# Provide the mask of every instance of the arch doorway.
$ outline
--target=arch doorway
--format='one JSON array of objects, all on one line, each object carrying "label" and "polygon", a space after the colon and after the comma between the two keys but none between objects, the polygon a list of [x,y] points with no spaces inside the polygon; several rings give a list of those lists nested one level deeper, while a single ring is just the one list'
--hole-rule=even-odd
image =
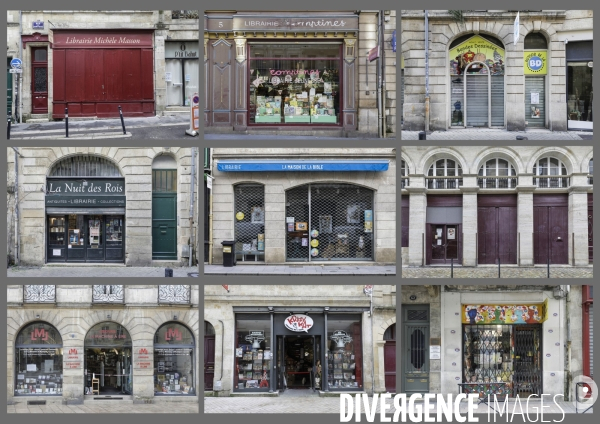
[{"label": "arch doorway", "polygon": [[386,342],[384,346],[384,361],[385,383],[386,392],[392,393],[396,393],[396,324],[393,324],[387,328],[383,336],[383,338]]}]

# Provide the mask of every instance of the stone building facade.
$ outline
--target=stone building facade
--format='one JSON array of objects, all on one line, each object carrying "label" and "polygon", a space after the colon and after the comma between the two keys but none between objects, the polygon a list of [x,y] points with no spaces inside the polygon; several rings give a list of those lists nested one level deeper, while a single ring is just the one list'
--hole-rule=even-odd
[{"label": "stone building facade", "polygon": [[[429,10],[429,91],[430,97],[429,128],[433,131],[469,127],[500,127],[512,131],[538,127],[558,131],[593,128],[592,106],[592,70],[593,10],[545,10],[520,12],[519,39],[515,45],[513,41],[514,23],[517,11],[499,10],[455,11]],[[404,69],[403,111],[404,129],[412,131],[425,129],[425,42],[424,11],[402,10],[402,50]]]},{"label": "stone building facade", "polygon": [[[199,364],[198,287],[186,285],[176,286],[152,285],[122,286],[76,285],[61,286],[21,285],[7,285],[7,404],[19,404],[34,400],[50,403],[77,404],[101,401],[107,397],[122,403],[198,402],[197,389],[200,383],[198,368]],[[164,387],[165,373],[178,374],[177,388]]]},{"label": "stone building facade", "polygon": [[[64,119],[64,108],[68,106],[71,117],[119,117],[118,105],[122,106],[124,116],[158,116],[189,112],[189,97],[195,92],[199,92],[199,22],[198,11],[147,10],[111,11],[74,10],[68,11],[29,11],[7,10],[7,68],[12,58],[21,58],[23,65],[23,74],[10,74],[8,84],[12,86],[12,110],[9,114],[14,117],[21,113],[17,96],[21,96],[23,121]],[[17,76],[13,80],[12,75],[21,75],[22,90],[18,86]]]},{"label": "stone building facade", "polygon": [[[396,285],[357,286],[347,285],[303,285],[300,296],[296,287],[283,285],[258,286],[254,285],[204,285],[205,396],[228,396],[234,393],[254,392],[284,396],[289,389],[314,388],[316,397],[321,392],[351,391],[374,393],[396,392],[396,331]],[[254,389],[247,381],[243,355],[252,351],[273,360],[263,362],[267,382]],[[305,317],[308,324],[300,331],[281,324],[290,317]],[[303,342],[303,352],[308,359],[301,365],[294,361],[294,345]],[[344,352],[350,365],[343,368],[347,375],[338,369],[338,358],[331,358],[334,352]],[[341,334],[347,337],[341,341],[336,340]],[[296,370],[300,376],[294,377]]]},{"label": "stone building facade", "polygon": [[273,263],[320,261],[355,261],[385,263],[395,263],[396,251],[395,229],[396,225],[396,172],[395,149],[380,148],[368,149],[240,149],[212,148],[212,219],[212,263],[222,263],[223,253],[222,241],[234,240],[237,260]]},{"label": "stone building facade", "polygon": [[[421,349],[426,353],[422,357],[412,354],[402,357],[400,375],[403,393],[456,393],[458,383],[505,382],[502,391],[512,397],[526,397],[532,394],[564,395],[566,400],[573,400],[574,380],[584,374],[584,349],[590,349],[590,344],[585,342],[583,321],[582,310],[584,285],[511,286],[425,285],[425,286],[402,286],[402,331],[405,335],[401,347],[403,353]],[[418,370],[413,363],[417,360],[421,362]],[[426,337],[415,337],[421,331]]]},{"label": "stone building facade", "polygon": [[551,265],[578,267],[590,267],[593,260],[593,150],[591,146],[549,147],[530,146],[478,147],[428,147],[404,146],[401,155],[402,258],[404,266],[415,267],[457,264],[467,267],[504,265],[526,266]]},{"label": "stone building facade", "polygon": [[[395,44],[396,10],[368,10],[327,12],[317,11],[254,11],[206,11],[204,19],[205,125],[206,133],[236,133],[345,136],[396,137],[396,61]],[[370,50],[381,44],[379,59],[366,60]],[[383,94],[378,94],[378,77],[383,81]],[[302,76],[309,71],[314,74],[310,83]],[[325,114],[310,109],[316,105],[316,109],[325,109]],[[295,106],[294,113],[289,112],[289,106]]]},{"label": "stone building facade", "polygon": [[[199,161],[198,154],[192,167],[192,148],[174,147],[166,148],[82,147],[60,148],[56,147],[21,147],[16,155],[12,148],[7,150],[8,255],[14,263],[18,243],[20,247],[18,258],[20,265],[41,265],[51,262],[70,264],[102,262],[121,263],[130,266],[150,266],[154,263],[188,265],[190,252],[197,254],[189,245],[198,245],[198,205]],[[18,176],[18,221],[15,211],[15,180]],[[193,170],[195,174],[194,194],[190,193]],[[193,213],[189,208],[193,200]],[[194,222],[190,228],[190,215]]]}]

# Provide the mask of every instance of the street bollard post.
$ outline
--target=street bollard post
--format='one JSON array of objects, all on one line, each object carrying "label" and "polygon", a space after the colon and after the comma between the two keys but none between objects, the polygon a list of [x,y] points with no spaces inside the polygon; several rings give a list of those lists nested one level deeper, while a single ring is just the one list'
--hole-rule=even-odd
[{"label": "street bollard post", "polygon": [[69,108],[65,107],[65,120],[66,138],[70,137],[69,136],[68,127],[68,109]]},{"label": "street bollard post", "polygon": [[173,277],[173,269],[167,268],[165,268],[165,277]]},{"label": "street bollard post", "polygon": [[124,119],[123,117],[121,105],[118,106],[119,110],[120,118],[122,126],[123,134],[126,134],[125,124],[124,123]]},{"label": "street bollard post", "polygon": [[451,258],[451,278],[453,278],[453,258]]},{"label": "street bollard post", "polygon": [[422,140],[426,140],[426,132],[422,131],[420,132],[419,132],[418,136],[419,138],[417,139]]},{"label": "street bollard post", "polygon": [[10,139],[11,127],[11,116],[9,115],[7,115],[7,139]]}]

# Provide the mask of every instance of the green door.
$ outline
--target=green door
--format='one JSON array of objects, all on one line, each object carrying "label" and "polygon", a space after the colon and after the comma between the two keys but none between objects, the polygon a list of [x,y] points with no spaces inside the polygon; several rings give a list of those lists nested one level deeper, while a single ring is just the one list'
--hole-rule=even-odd
[{"label": "green door", "polygon": [[429,320],[429,305],[402,305],[402,320],[403,328],[402,335],[403,339],[402,344],[403,349],[402,354],[401,372],[402,372],[402,393],[409,395],[416,393],[429,393],[429,329],[430,325]]},{"label": "green door", "polygon": [[177,260],[177,255],[177,170],[153,170],[152,220],[152,258],[155,260]]},{"label": "green door", "polygon": [[7,114],[8,116],[12,116],[12,106],[13,96],[12,79],[12,75],[14,74],[9,73],[7,69]]}]

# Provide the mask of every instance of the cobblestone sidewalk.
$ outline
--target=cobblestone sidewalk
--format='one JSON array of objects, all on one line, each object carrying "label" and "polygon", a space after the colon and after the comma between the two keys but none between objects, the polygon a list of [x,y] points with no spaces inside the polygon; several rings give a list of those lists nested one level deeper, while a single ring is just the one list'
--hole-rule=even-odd
[{"label": "cobblestone sidewalk", "polygon": [[[427,140],[476,140],[480,141],[495,140],[516,140],[516,136],[524,136],[531,140],[545,140],[549,141],[556,140],[592,140],[593,136],[593,132],[576,132],[572,131],[564,132],[554,132],[547,130],[509,131],[498,129],[453,129],[446,131],[436,131],[432,132],[426,136]],[[401,140],[418,140],[419,131],[402,131],[401,136]]]},{"label": "cobblestone sidewalk", "polygon": [[[451,267],[428,267],[424,268],[416,267],[402,267],[402,278],[450,278],[451,274]],[[501,269],[501,278],[547,278],[547,267],[506,267]],[[498,278],[498,269],[495,267],[454,267],[454,278]],[[593,266],[587,267],[550,267],[550,278],[593,278]]]},{"label": "cobblestone sidewalk", "polygon": [[[46,405],[28,405],[21,403],[14,405],[7,405],[7,413],[27,413],[50,414],[59,413],[57,414],[68,413],[84,414],[93,413],[110,413],[114,414],[133,413],[153,413],[167,413],[172,414],[172,410],[173,404],[134,404],[128,403],[118,404],[109,402],[102,404],[64,405],[57,403]],[[199,405],[196,403],[188,403],[180,402],[176,404],[177,413],[188,413],[199,414]]]},{"label": "cobblestone sidewalk", "polygon": [[[113,267],[106,266],[98,267],[52,267],[45,266],[41,267],[11,267],[7,269],[7,277],[74,277],[78,278],[83,277],[116,277],[120,278],[125,277],[165,277],[165,267],[127,267],[123,266]],[[198,267],[180,267],[178,268],[173,268],[173,277],[188,277],[188,273],[198,273]]]},{"label": "cobblestone sidewalk", "polygon": [[222,276],[239,275],[268,275],[279,276],[302,275],[327,276],[396,276],[396,265],[384,266],[355,266],[351,265],[337,266],[329,266],[297,265],[293,266],[277,265],[242,265],[238,262],[237,266],[231,267],[224,267],[221,265],[204,265],[204,275],[218,275]]}]

